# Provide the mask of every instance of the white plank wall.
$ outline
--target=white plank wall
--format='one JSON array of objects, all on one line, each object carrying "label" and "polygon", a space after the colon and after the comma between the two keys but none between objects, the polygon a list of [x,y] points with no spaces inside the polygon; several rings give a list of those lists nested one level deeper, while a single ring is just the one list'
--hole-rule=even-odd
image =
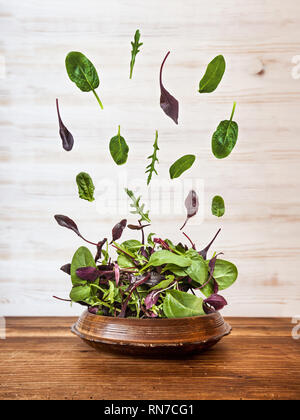
[{"label": "white plank wall", "polygon": [[[97,241],[110,233],[112,225],[128,214],[126,196],[120,191],[107,203],[99,185],[108,180],[135,188],[142,183],[146,201],[145,175],[146,157],[151,154],[155,129],[159,130],[160,180],[167,180],[169,164],[185,153],[197,154],[196,164],[181,180],[173,182],[166,190],[180,191],[183,180],[200,180],[205,187],[200,193],[203,216],[186,228],[199,246],[206,244],[220,226],[224,229],[214,248],[238,265],[239,281],[224,294],[229,303],[223,314],[239,316],[300,316],[300,193],[299,189],[300,169],[300,82],[292,58],[300,54],[300,2],[296,0],[209,0],[108,0],[25,0],[0,0],[0,185],[1,191],[0,284],[0,315],[72,315],[81,313],[82,308],[53,300],[52,294],[67,298],[70,286],[69,278],[57,269],[63,264],[69,262],[74,250],[83,243],[73,233],[57,226],[53,218],[55,213],[66,214],[73,218],[87,237]],[[68,80],[64,66],[65,54],[72,50],[84,52],[94,63],[101,79],[99,94],[106,108],[101,112],[92,94],[82,93]],[[238,103],[235,118],[241,128],[238,143],[230,158],[218,162],[212,155],[210,148],[211,135],[220,121],[229,117],[234,99]],[[164,84],[180,101],[180,123],[178,127],[164,115],[159,106],[158,72],[161,61],[168,50],[172,51],[164,71]],[[197,86],[208,62],[220,52],[226,57],[227,67],[223,81],[214,93],[202,96],[197,93]],[[183,206],[180,214],[154,214],[151,230],[165,237],[182,240],[178,229],[184,218]],[[117,168],[108,152],[108,140],[116,134],[119,123],[130,147],[128,165]],[[98,186],[95,202],[89,203],[77,197],[75,177],[79,171],[89,172]],[[55,97],[59,98],[63,120],[75,136],[75,146],[71,154],[63,151],[60,143],[55,105]],[[137,27],[141,32],[144,44],[136,62],[133,81],[129,81],[130,42]],[[210,214],[210,202],[214,194],[221,194],[226,200],[227,210],[223,220],[217,219]],[[111,205],[111,213],[103,215],[104,205]],[[121,214],[114,212],[123,203]]]}]

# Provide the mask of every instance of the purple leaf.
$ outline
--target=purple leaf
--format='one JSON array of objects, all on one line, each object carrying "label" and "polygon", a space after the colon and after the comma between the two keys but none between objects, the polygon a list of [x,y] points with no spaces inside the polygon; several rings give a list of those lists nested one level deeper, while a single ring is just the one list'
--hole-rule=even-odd
[{"label": "purple leaf", "polygon": [[115,277],[116,285],[118,286],[120,278],[120,270],[118,264],[115,264],[114,269],[115,273]]},{"label": "purple leaf", "polygon": [[195,191],[193,190],[191,190],[187,197],[185,201],[185,205],[187,210],[187,216],[186,220],[184,224],[181,228],[180,230],[182,230],[185,226],[187,222],[189,219],[197,214],[199,207],[199,200],[197,195]]},{"label": "purple leaf", "polygon": [[98,242],[97,247],[97,252],[95,258],[95,262],[96,262],[101,258],[102,250],[102,249],[104,245],[107,241],[107,238],[104,238],[102,241]]},{"label": "purple leaf", "polygon": [[210,297],[204,300],[204,303],[210,305],[208,306],[212,306],[216,311],[223,309],[227,304],[227,300],[226,302],[225,298],[220,295],[216,294],[212,294]]},{"label": "purple leaf", "polygon": [[160,105],[164,112],[177,124],[178,124],[179,103],[178,102],[164,87],[162,81],[162,71],[167,58],[169,56],[170,52],[168,52],[161,66],[160,73],[160,88],[161,90]]},{"label": "purple leaf", "polygon": [[98,269],[94,267],[89,266],[87,267],[82,267],[77,269],[76,272],[77,276],[84,280],[88,281],[93,282],[100,276],[100,273]]},{"label": "purple leaf", "polygon": [[150,224],[142,225],[135,225],[129,224],[127,227],[132,230],[141,230],[149,226],[150,226]]},{"label": "purple leaf", "polygon": [[97,246],[97,244],[89,241],[83,237],[80,233],[76,224],[73,220],[66,216],[62,215],[55,215],[54,217],[57,222],[60,226],[65,227],[73,231],[82,239],[88,243],[92,244]]},{"label": "purple leaf", "polygon": [[91,305],[88,309],[88,311],[89,313],[97,315],[96,314],[98,313],[99,309],[98,307],[91,307]]},{"label": "purple leaf", "polygon": [[124,219],[117,223],[112,230],[112,239],[111,243],[114,243],[112,242],[116,241],[121,238],[123,232],[126,227],[127,223],[127,221],[128,220]]},{"label": "purple leaf", "polygon": [[212,240],[203,250],[199,252],[199,255],[201,255],[205,261],[207,259],[207,255],[208,251],[213,243],[217,237],[221,230],[220,228]]},{"label": "purple leaf", "polygon": [[71,264],[70,263],[68,264],[63,265],[60,269],[61,271],[65,272],[65,273],[70,275],[71,274],[70,272],[71,268]]},{"label": "purple leaf", "polygon": [[81,237],[81,235],[76,224],[73,220],[66,216],[62,215],[55,215],[54,217],[57,222],[60,226],[65,227],[74,231],[77,235]]},{"label": "purple leaf", "polygon": [[58,102],[58,99],[56,99],[56,105],[59,123],[59,133],[62,140],[62,143],[64,150],[69,151],[71,151],[73,147],[74,143],[74,139],[72,135],[65,126],[62,121],[60,114]]},{"label": "purple leaf", "polygon": [[144,304],[145,302],[146,310],[147,310],[151,309],[154,304],[155,306],[159,298],[159,292],[156,290],[154,290],[150,292],[145,299]]}]

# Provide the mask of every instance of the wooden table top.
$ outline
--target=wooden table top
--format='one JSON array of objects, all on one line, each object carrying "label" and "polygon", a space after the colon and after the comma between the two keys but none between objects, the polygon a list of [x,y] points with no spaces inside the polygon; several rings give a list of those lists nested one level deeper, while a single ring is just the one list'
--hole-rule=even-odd
[{"label": "wooden table top", "polygon": [[76,320],[73,318],[7,318],[7,340],[0,340],[0,399],[155,399],[192,399],[300,399],[300,341],[292,338],[293,325],[290,319],[274,318],[229,318],[225,319],[233,326],[233,332],[215,347],[204,353],[186,359],[155,359],[135,358],[109,353],[97,353],[70,333],[70,325]]}]

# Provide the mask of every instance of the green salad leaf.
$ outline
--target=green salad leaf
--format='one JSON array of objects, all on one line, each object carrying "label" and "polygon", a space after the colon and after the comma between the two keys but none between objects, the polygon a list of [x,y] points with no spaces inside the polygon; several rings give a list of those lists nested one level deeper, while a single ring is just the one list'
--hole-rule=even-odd
[{"label": "green salad leaf", "polygon": [[122,165],[126,163],[128,156],[129,148],[125,140],[120,134],[120,125],[118,128],[118,134],[112,138],[111,138],[109,146],[110,152],[113,159],[117,165]]},{"label": "green salad leaf", "polygon": [[234,103],[230,120],[225,120],[220,123],[217,128],[212,137],[212,151],[215,157],[219,159],[223,159],[230,155],[237,141],[238,137],[238,124],[232,120],[234,115],[236,106],[236,101]]},{"label": "green salad leaf", "polygon": [[213,59],[208,65],[205,73],[199,84],[199,93],[210,93],[214,91],[218,86],[222,79],[225,71],[226,64],[223,55],[219,55]]},{"label": "green salad leaf", "polygon": [[166,292],[166,296],[164,300],[163,307],[164,314],[169,318],[176,318],[197,316],[201,315],[205,315],[203,308],[203,299],[196,296],[188,293],[175,290],[170,290]]},{"label": "green salad leaf", "polygon": [[94,196],[94,192],[95,188],[92,179],[88,173],[82,172],[77,175],[76,180],[78,188],[79,197],[83,199],[91,202],[95,200]]},{"label": "green salad leaf", "polygon": [[218,217],[222,217],[225,213],[225,204],[223,198],[220,196],[215,196],[212,201],[212,207],[211,205],[212,213],[212,214]]},{"label": "green salad leaf", "polygon": [[175,162],[172,165],[169,170],[171,180],[179,177],[194,164],[196,157],[195,155],[185,155],[180,158]]},{"label": "green salad leaf", "polygon": [[99,78],[96,70],[94,66],[90,60],[83,54],[79,52],[71,51],[67,56],[65,62],[67,72],[69,77],[71,81],[75,83],[80,90],[84,92],[88,92],[92,91],[98,102],[101,108],[103,109],[103,106],[95,90],[99,85]]}]

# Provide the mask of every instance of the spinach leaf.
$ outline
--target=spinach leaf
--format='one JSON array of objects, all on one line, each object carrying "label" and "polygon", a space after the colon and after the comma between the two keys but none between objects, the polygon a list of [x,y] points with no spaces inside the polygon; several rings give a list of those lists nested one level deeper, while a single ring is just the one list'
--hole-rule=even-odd
[{"label": "spinach leaf", "polygon": [[124,254],[120,254],[117,259],[117,264],[118,262],[119,267],[124,268],[131,268],[133,266],[133,262],[132,261],[129,257]]},{"label": "spinach leaf", "polygon": [[172,272],[175,276],[180,277],[187,277],[187,273],[185,268],[183,267],[179,267],[178,265],[172,264],[168,264],[163,268],[162,273],[168,271]]},{"label": "spinach leaf", "polygon": [[188,276],[193,280],[200,285],[204,283],[207,277],[207,267],[203,258],[195,250],[191,249],[187,251],[185,255],[190,258],[191,258],[192,262],[192,264],[187,268],[185,270]]},{"label": "spinach leaf", "polygon": [[132,47],[131,57],[130,68],[130,79],[132,79],[133,70],[135,62],[136,56],[140,51],[139,48],[144,44],[139,42],[140,40],[140,31],[138,30],[136,30],[133,43],[132,41],[131,43]]},{"label": "spinach leaf", "polygon": [[164,314],[169,318],[173,318],[188,317],[195,316],[204,315],[205,313],[203,309],[203,299],[196,296],[188,293],[175,290],[171,290],[166,292],[166,296],[164,300],[163,307]]},{"label": "spinach leaf", "polygon": [[180,230],[181,230],[185,227],[187,222],[189,219],[197,214],[199,207],[199,201],[198,196],[194,190],[191,190],[187,197],[185,201],[185,205],[187,210],[187,216],[186,220],[184,224],[181,228]]},{"label": "spinach leaf", "polygon": [[199,84],[199,93],[209,93],[214,91],[218,86],[221,81],[224,74],[226,65],[224,57],[221,54],[212,60],[208,65],[205,73]]},{"label": "spinach leaf", "polygon": [[143,246],[141,242],[137,240],[126,240],[128,241],[124,241],[121,245],[121,249],[122,248],[133,253],[132,255],[134,256],[134,253],[138,252],[142,246]]},{"label": "spinach leaf", "polygon": [[117,165],[122,165],[126,163],[128,156],[129,148],[125,140],[120,134],[120,125],[118,128],[118,134],[111,139],[110,142],[109,146],[111,155],[113,159]]},{"label": "spinach leaf", "polygon": [[220,196],[215,196],[212,201],[212,207],[211,205],[212,214],[218,217],[222,217],[225,213],[225,204],[223,198]]},{"label": "spinach leaf", "polygon": [[129,205],[136,210],[130,212],[133,214],[139,214],[141,218],[140,220],[143,221],[150,223],[151,221],[149,217],[149,211],[145,212],[144,209],[145,205],[143,203],[141,206],[140,201],[141,197],[140,195],[137,199],[134,194],[130,189],[125,188],[125,190],[127,194],[133,202],[134,203]]},{"label": "spinach leaf", "polygon": [[79,197],[83,199],[91,202],[95,200],[94,196],[93,196],[95,188],[92,179],[88,173],[82,172],[77,175],[76,180],[78,188]]},{"label": "spinach leaf", "polygon": [[76,285],[81,285],[86,283],[86,281],[82,280],[76,273],[79,268],[86,267],[92,267],[97,268],[92,254],[91,253],[86,247],[80,247],[75,253],[72,260],[71,265],[71,279],[74,287]]},{"label": "spinach leaf", "polygon": [[208,297],[214,294],[214,289],[213,278],[217,283],[220,290],[224,290],[230,287],[236,280],[238,276],[238,271],[236,266],[232,263],[225,260],[217,259],[215,264],[212,281],[207,284],[201,291]]},{"label": "spinach leaf", "polygon": [[230,120],[225,120],[220,123],[217,128],[212,137],[212,151],[215,157],[219,159],[222,159],[228,156],[232,151],[237,141],[238,137],[238,124],[232,120],[235,110],[236,106],[236,102],[234,102],[233,108]]},{"label": "spinach leaf", "polygon": [[146,167],[146,172],[144,173],[149,173],[147,181],[147,185],[149,185],[152,178],[153,173],[156,173],[154,174],[158,175],[157,171],[155,168],[155,164],[156,162],[159,163],[157,156],[157,151],[159,150],[158,143],[158,132],[156,129],[156,134],[155,141],[153,146],[154,150],[153,154],[146,159],[151,159],[151,163]]},{"label": "spinach leaf", "polygon": [[164,112],[177,124],[178,124],[179,103],[178,102],[164,87],[162,81],[162,73],[164,65],[168,56],[169,56],[170,52],[169,51],[164,59],[160,69],[160,88],[161,90],[160,105]]},{"label": "spinach leaf", "polygon": [[70,295],[70,299],[74,302],[83,302],[90,297],[91,293],[91,287],[88,285],[84,285],[82,286],[74,286],[71,291]]},{"label": "spinach leaf", "polygon": [[60,114],[58,102],[58,99],[56,99],[56,105],[59,123],[59,133],[62,140],[62,143],[64,150],[69,151],[71,151],[73,147],[74,143],[74,139],[72,135],[69,131],[65,126],[62,121]]},{"label": "spinach leaf", "polygon": [[82,53],[73,51],[68,54],[65,61],[66,68],[68,75],[72,82],[74,82],[80,90],[84,92],[88,92],[92,91],[96,98],[102,110],[103,106],[95,90],[99,85],[99,78],[96,70],[94,66],[90,60]]},{"label": "spinach leaf", "polygon": [[165,280],[163,280],[156,285],[151,288],[150,291],[152,291],[160,289],[164,289],[168,287],[174,282],[175,278],[174,276],[170,275],[171,276],[167,276]]},{"label": "spinach leaf", "polygon": [[144,268],[143,266],[143,270],[151,266],[160,266],[166,264],[173,264],[180,267],[187,267],[191,265],[193,261],[189,258],[179,255],[173,253],[167,250],[159,250],[152,254],[149,260],[149,262]]},{"label": "spinach leaf", "polygon": [[195,155],[185,155],[180,158],[174,163],[172,165],[169,170],[171,180],[179,177],[194,164],[196,158]]}]

